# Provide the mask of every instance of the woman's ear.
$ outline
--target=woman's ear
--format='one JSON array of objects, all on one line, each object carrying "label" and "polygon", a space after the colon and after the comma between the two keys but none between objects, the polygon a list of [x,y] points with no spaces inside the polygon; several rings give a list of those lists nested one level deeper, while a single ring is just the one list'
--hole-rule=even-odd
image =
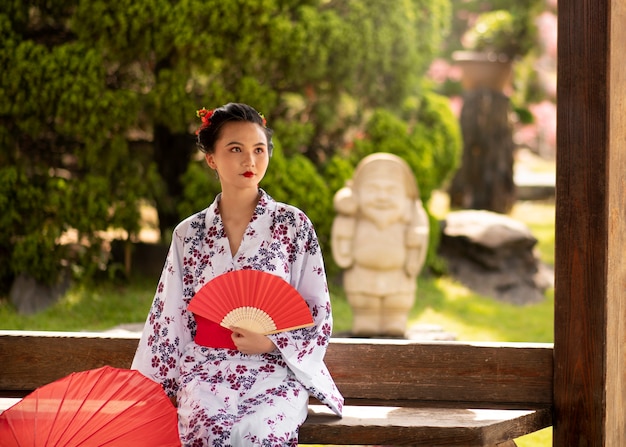
[{"label": "woman's ear", "polygon": [[205,160],[207,164],[210,168],[216,170],[217,168],[214,159],[213,154],[207,153],[205,155]]}]

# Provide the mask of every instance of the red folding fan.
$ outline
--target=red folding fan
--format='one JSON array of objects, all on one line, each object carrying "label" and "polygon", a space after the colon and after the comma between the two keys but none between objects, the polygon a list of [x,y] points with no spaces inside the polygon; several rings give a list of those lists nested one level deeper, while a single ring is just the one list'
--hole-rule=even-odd
[{"label": "red folding fan", "polygon": [[217,323],[226,328],[239,327],[266,335],[310,326],[314,324],[311,313],[305,301],[298,291],[280,277],[261,271],[248,269],[228,272],[213,279],[203,286],[195,295],[188,306],[188,310],[194,313]]},{"label": "red folding fan", "polygon": [[180,446],[176,408],[172,404],[160,385],[135,370],[121,369],[105,366],[101,368],[74,373],[37,389],[0,415],[0,447],[95,446],[141,446],[148,447],[165,446],[169,447]]}]

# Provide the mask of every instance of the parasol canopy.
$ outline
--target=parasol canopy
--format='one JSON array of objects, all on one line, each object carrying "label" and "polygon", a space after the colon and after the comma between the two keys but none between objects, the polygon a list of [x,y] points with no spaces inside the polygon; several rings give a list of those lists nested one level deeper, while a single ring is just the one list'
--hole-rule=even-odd
[{"label": "parasol canopy", "polygon": [[97,369],[74,373],[37,389],[0,415],[0,447],[107,446],[138,446],[153,447],[180,446],[176,410],[160,385],[134,370],[116,368],[105,366]]}]

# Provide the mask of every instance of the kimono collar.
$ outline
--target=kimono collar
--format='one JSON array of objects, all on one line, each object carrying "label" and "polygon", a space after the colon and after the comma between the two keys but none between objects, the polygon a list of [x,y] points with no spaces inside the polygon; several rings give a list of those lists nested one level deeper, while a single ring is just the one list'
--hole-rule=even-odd
[{"label": "kimono collar", "polygon": [[[269,204],[275,203],[274,199],[264,190],[262,188],[258,188],[259,196],[260,194],[259,200],[254,212],[254,215],[265,214],[262,210],[268,208]],[[208,208],[206,217],[207,219],[207,223],[213,220],[213,218],[220,215],[218,204],[221,199],[222,193],[218,193],[210,207]]]}]

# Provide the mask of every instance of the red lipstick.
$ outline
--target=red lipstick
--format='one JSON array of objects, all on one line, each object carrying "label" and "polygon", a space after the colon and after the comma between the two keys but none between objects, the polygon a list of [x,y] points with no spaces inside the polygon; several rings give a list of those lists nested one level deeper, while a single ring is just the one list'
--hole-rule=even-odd
[{"label": "red lipstick", "polygon": [[250,171],[248,171],[244,173],[243,176],[247,178],[250,178],[254,176],[254,173]]}]

